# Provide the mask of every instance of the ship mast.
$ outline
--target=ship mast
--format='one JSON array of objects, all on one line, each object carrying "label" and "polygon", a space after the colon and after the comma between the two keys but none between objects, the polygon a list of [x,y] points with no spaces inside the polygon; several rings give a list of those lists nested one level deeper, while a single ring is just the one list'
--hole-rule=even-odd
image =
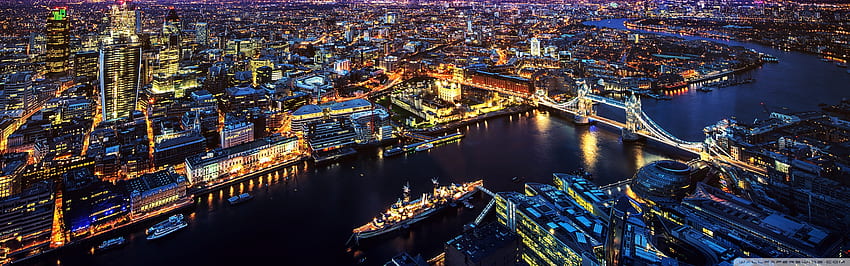
[{"label": "ship mast", "polygon": [[405,203],[410,201],[410,199],[409,195],[410,191],[409,180],[403,187],[403,200]]},{"label": "ship mast", "polygon": [[433,193],[431,193],[435,196],[437,196],[439,192],[439,185],[438,180],[435,176],[435,178],[432,178],[431,181],[434,187],[433,189]]}]

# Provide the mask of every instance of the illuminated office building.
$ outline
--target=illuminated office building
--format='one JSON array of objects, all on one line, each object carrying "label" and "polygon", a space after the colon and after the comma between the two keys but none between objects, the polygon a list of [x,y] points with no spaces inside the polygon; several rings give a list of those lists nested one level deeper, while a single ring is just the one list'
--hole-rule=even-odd
[{"label": "illuminated office building", "polygon": [[70,25],[66,8],[60,7],[52,10],[50,15],[47,20],[47,46],[46,65],[48,77],[60,77],[67,74],[67,63],[70,53]]},{"label": "illuminated office building", "polygon": [[98,78],[98,63],[99,53],[96,51],[81,51],[74,54],[74,75],[78,77],[86,77],[93,80]]},{"label": "illuminated office building", "polygon": [[606,225],[602,220],[577,206],[565,192],[549,185],[532,183],[527,183],[525,195],[515,192],[503,192],[497,193],[495,205],[498,222],[516,233],[520,237],[520,242],[518,263],[530,265],[601,265],[603,233]]},{"label": "illuminated office building", "polygon": [[99,78],[101,109],[104,121],[113,120],[124,117],[130,117],[133,112],[136,108],[139,88],[141,84],[141,71],[142,49],[140,45],[136,44],[113,44],[101,48],[99,60],[100,68]]},{"label": "illuminated office building", "polygon": [[138,13],[129,1],[120,1],[111,7],[109,15],[110,23],[108,30],[108,36],[103,40],[103,44],[100,49],[99,62],[99,86],[102,119],[106,121],[113,120],[124,117],[130,117],[135,110],[138,99],[138,94],[141,83],[142,48],[137,35],[138,19]]},{"label": "illuminated office building", "polygon": [[254,141],[254,124],[232,116],[228,116],[223,127],[220,132],[221,148],[228,148]]},{"label": "illuminated office building", "polygon": [[130,1],[118,1],[116,4],[111,6],[109,13],[110,23],[107,31],[108,39],[117,40],[129,40],[136,41],[138,38],[137,33],[141,25],[139,23],[140,18],[138,10],[135,9]]},{"label": "illuminated office building", "polygon": [[541,56],[541,44],[538,38],[531,38],[529,42],[530,42],[530,54],[533,56]]},{"label": "illuminated office building", "polygon": [[0,198],[0,247],[16,250],[29,245],[44,243],[50,239],[54,212],[54,186],[53,182],[39,182],[20,193],[6,197]]},{"label": "illuminated office building", "polygon": [[27,109],[28,99],[33,95],[33,72],[25,71],[27,72],[16,72],[9,75],[0,82],[0,88],[4,97],[0,97],[0,111],[13,110],[22,110]]}]

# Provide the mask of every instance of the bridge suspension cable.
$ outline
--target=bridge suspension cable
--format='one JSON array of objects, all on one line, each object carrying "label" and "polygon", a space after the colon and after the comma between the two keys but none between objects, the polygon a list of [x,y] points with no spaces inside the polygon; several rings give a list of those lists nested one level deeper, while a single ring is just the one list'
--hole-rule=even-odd
[{"label": "bridge suspension cable", "polygon": [[691,149],[699,149],[702,147],[702,143],[698,142],[693,142],[681,140],[670,133],[653,121],[646,113],[641,110],[640,121],[649,132],[656,137],[665,141],[671,142],[667,144],[674,144],[674,146],[680,146],[685,147]]}]

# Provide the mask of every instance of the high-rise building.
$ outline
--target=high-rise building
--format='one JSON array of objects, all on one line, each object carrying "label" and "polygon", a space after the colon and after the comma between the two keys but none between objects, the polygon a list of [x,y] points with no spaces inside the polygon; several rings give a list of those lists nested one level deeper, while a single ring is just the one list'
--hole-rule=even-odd
[{"label": "high-rise building", "polygon": [[351,61],[347,59],[342,59],[344,60],[339,60],[334,63],[334,70],[337,74],[342,75],[346,75],[351,69]]},{"label": "high-rise building", "polygon": [[67,63],[70,53],[70,24],[67,15],[67,9],[60,7],[52,10],[50,15],[47,20],[46,34],[47,40],[47,50],[46,61],[47,73],[49,77],[59,77],[67,75]]},{"label": "high-rise building", "polygon": [[81,51],[74,54],[74,76],[81,77],[83,76],[92,79],[96,79],[98,76],[98,61],[99,53],[96,51]]},{"label": "high-rise building", "polygon": [[398,14],[393,12],[390,12],[386,14],[385,19],[385,23],[388,24],[396,24],[398,16]]},{"label": "high-rise building", "polygon": [[207,45],[209,41],[209,31],[208,24],[203,22],[195,23],[195,27],[196,41],[197,42],[202,45]]},{"label": "high-rise building", "polygon": [[0,157],[0,198],[4,198],[21,192],[21,174],[26,165],[28,158],[28,153],[8,153]]},{"label": "high-rise building", "polygon": [[153,78],[151,92],[154,94],[175,94],[167,97],[184,97],[183,91],[179,89],[178,73],[180,65],[181,50],[180,46],[181,22],[176,12],[172,7],[163,21],[162,35],[163,45],[157,53],[153,68]]},{"label": "high-rise building", "polygon": [[530,54],[533,56],[541,56],[541,45],[539,39],[535,38],[531,38],[529,42],[530,42]]},{"label": "high-rise building", "polygon": [[104,121],[108,120],[112,120],[124,117],[130,117],[135,109],[138,98],[138,93],[141,82],[141,59],[142,49],[140,45],[136,43],[118,44],[108,45],[101,48],[99,60],[100,68],[99,78],[101,109]]},{"label": "high-rise building", "polygon": [[140,19],[139,12],[135,9],[130,1],[120,1],[116,4],[112,5],[109,13],[110,23],[107,34],[108,35],[106,43],[127,42],[136,42],[138,38],[137,33],[140,28]]},{"label": "high-rise building", "polygon": [[110,24],[107,37],[103,40],[103,44],[100,49],[99,64],[99,80],[101,103],[101,113],[104,121],[113,120],[124,117],[130,117],[136,108],[141,80],[142,49],[137,35],[139,14],[129,1],[120,1],[110,9]]},{"label": "high-rise building", "polygon": [[181,30],[182,28],[180,19],[176,12],[176,9],[170,8],[168,13],[164,21],[163,26],[162,33],[165,38],[167,46],[172,47],[179,47]]}]

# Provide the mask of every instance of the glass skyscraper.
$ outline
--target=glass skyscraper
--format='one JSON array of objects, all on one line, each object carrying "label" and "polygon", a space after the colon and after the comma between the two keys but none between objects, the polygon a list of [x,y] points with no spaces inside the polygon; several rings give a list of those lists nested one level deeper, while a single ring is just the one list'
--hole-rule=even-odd
[{"label": "glass skyscraper", "polygon": [[64,8],[57,8],[52,10],[47,20],[46,34],[47,44],[46,64],[48,77],[60,77],[67,74],[67,63],[70,53],[70,47],[69,45],[70,37],[69,33],[70,29],[70,24],[67,15],[67,10]]},{"label": "glass skyscraper", "polygon": [[100,68],[99,78],[100,82],[100,97],[103,119],[104,121],[113,120],[124,117],[129,117],[136,108],[136,103],[138,99],[138,92],[141,81],[141,73],[142,47],[137,43],[131,43],[127,44],[116,44],[104,46],[101,48],[99,60]]}]

